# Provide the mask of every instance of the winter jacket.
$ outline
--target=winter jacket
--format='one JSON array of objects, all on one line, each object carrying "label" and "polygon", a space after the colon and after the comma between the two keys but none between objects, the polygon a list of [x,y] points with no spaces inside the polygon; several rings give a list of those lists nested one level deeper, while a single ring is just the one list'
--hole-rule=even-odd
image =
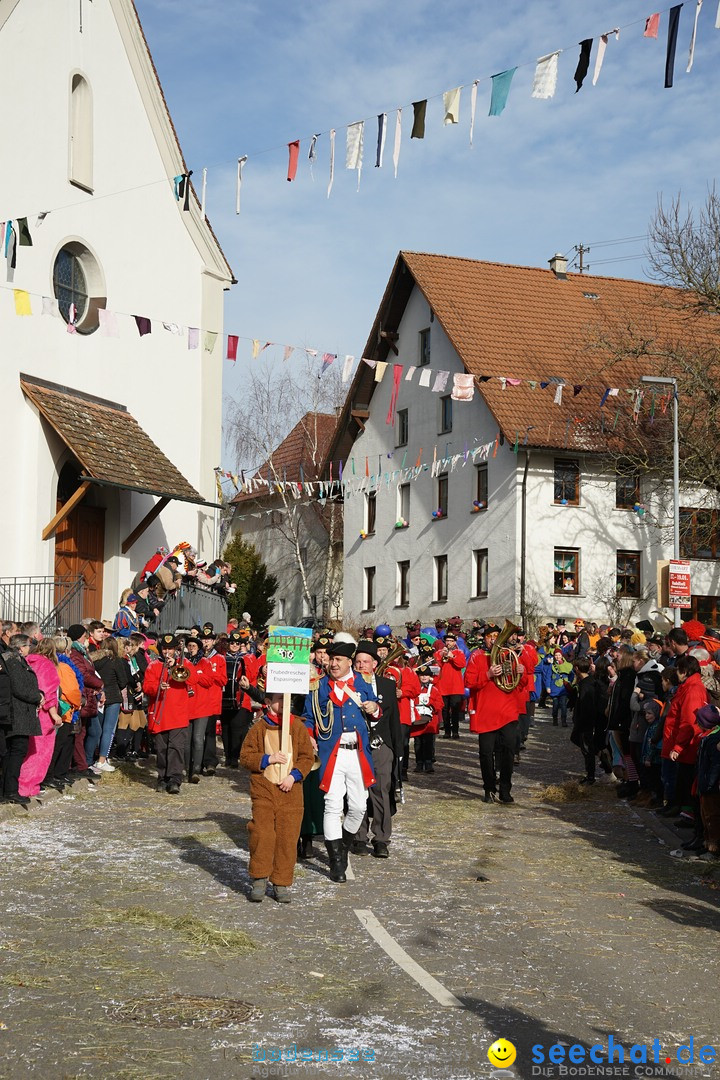
[{"label": "winter jacket", "polygon": [[698,795],[703,796],[720,793],[720,725],[701,736],[698,748],[697,775]]},{"label": "winter jacket", "polygon": [[420,694],[421,688],[419,679],[415,671],[408,667],[404,667],[400,673],[400,679],[397,685],[401,692],[401,696],[398,700],[399,718],[401,725],[412,725],[411,706]]},{"label": "winter jacket", "polygon": [[196,691],[196,702],[193,708],[194,717],[208,717],[221,715],[222,709],[222,695],[223,689],[227,682],[227,674],[225,657],[214,651],[211,655],[201,657],[196,667],[197,684]]},{"label": "winter jacket", "polygon": [[57,667],[49,658],[38,654],[29,653],[27,661],[37,678],[39,689],[45,695],[40,711],[46,714],[53,708],[57,709],[60,680]]},{"label": "winter jacket", "polygon": [[448,657],[443,658],[441,653],[439,659],[441,670],[438,679],[438,689],[443,696],[458,695],[463,695],[465,688],[463,677],[463,670],[467,663],[464,653],[456,648]]},{"label": "winter jacket", "polygon": [[0,659],[0,726],[9,727],[11,723],[12,713],[12,695],[10,679],[7,667],[2,659]]},{"label": "winter jacket", "polygon": [[611,731],[618,731],[627,738],[631,722],[631,711],[630,704],[635,682],[635,670],[631,667],[621,669],[618,673],[615,681],[611,688],[608,706],[608,718],[607,729]]},{"label": "winter jacket", "polygon": [[103,682],[89,658],[85,649],[79,642],[73,642],[71,648],[70,659],[80,671],[83,679],[83,688],[84,703],[80,711],[80,718],[87,719],[96,716],[98,712],[98,694],[103,690]]},{"label": "winter jacket", "polygon": [[105,705],[122,704],[122,692],[128,684],[127,668],[123,659],[107,654],[96,661],[95,668],[102,681],[105,694]]},{"label": "winter jacket", "polygon": [[566,684],[572,682],[573,678],[573,671],[572,664],[567,661],[558,664],[551,660],[549,667],[550,671],[549,680],[549,687],[551,699],[563,695],[567,695],[568,691]]},{"label": "winter jacket", "polygon": [[2,659],[8,671],[12,696],[12,719],[10,729],[11,735],[21,735],[36,736],[42,734],[42,729],[38,716],[38,709],[42,699],[36,676],[24,657],[17,651],[10,649],[2,653]]},{"label": "winter jacket", "polygon": [[677,760],[685,764],[695,764],[702,730],[697,723],[695,711],[699,708],[708,703],[708,697],[700,673],[689,675],[678,688],[674,701],[677,720],[672,734],[674,740],[669,752],[677,752],[679,756]]},{"label": "winter jacket", "polygon": [[[158,660],[150,663],[144,676],[143,689],[149,700],[148,719],[148,729],[153,734],[189,726],[190,703],[193,699],[191,695],[196,689],[196,669],[186,661],[182,662],[190,673],[186,682],[176,682],[170,679],[165,664]],[[167,690],[159,689],[162,675],[170,686]]]},{"label": "winter jacket", "polygon": [[593,675],[590,674],[578,680],[577,689],[577,696],[573,716],[573,722],[575,727],[587,733],[601,731],[604,725],[604,699],[601,687]]}]

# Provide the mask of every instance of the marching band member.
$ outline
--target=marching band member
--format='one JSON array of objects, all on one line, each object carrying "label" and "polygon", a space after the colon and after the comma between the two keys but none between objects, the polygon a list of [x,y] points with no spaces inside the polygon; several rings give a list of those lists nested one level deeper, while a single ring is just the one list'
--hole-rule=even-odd
[{"label": "marching band member", "polygon": [[[320,789],[325,792],[323,831],[329,858],[331,880],[345,883],[348,851],[361,824],[366,809],[367,789],[375,783],[369,739],[367,718],[376,716],[381,710],[371,687],[360,675],[353,675],[352,664],[356,643],[349,635],[338,636],[328,648],[329,659],[329,674],[320,679],[318,688],[310,692],[306,699],[304,718],[320,760]],[[347,796],[347,813],[343,823],[343,803]]]},{"label": "marching band member", "polygon": [[[354,662],[355,670],[369,683],[382,711],[375,717],[367,717],[370,731],[370,746],[376,782],[369,790],[369,801],[372,807],[373,854],[377,858],[388,858],[392,827],[393,801],[393,783],[403,751],[403,742],[398,705],[398,690],[396,682],[390,678],[376,675],[378,650],[373,642],[363,641],[357,645]],[[355,854],[366,855],[368,851],[369,819],[367,809],[350,850]]]},{"label": "marching band member", "polygon": [[434,773],[434,764],[435,737],[438,733],[443,712],[443,699],[436,686],[434,674],[438,670],[429,656],[417,666],[415,673],[419,677],[420,692],[416,700],[410,703],[411,726],[410,731],[415,747],[416,772]]},{"label": "marching band member", "polygon": [[[194,668],[184,659],[181,664],[177,662],[178,639],[173,634],[166,634],[158,642],[161,659],[152,661],[148,666],[143,682],[143,689],[149,700],[148,721],[149,732],[154,735],[158,772],[157,791],[166,790],[168,794],[179,794],[182,781],[189,719],[189,707],[190,697],[194,692],[196,680]],[[178,677],[178,668],[186,671],[186,675]]]},{"label": "marching band member", "polygon": [[465,684],[463,678],[463,671],[467,662],[464,653],[458,649],[455,632],[448,629],[445,635],[443,648],[436,653],[439,659],[440,673],[437,685],[443,699],[444,739],[459,739],[459,723],[464,704],[464,696]]},{"label": "marching band member", "polygon": [[[465,684],[470,690],[470,731],[478,734],[480,765],[485,792],[484,801],[488,803],[498,801],[502,803],[514,803],[511,791],[518,719],[523,709],[531,688],[534,668],[528,676],[521,664],[522,676],[516,689],[505,693],[496,682],[503,676],[502,664],[491,664],[489,653],[478,649],[471,656],[465,674]],[[493,645],[498,633],[498,627],[491,624],[485,627],[486,647],[491,638]],[[499,758],[499,793],[495,769],[495,752]]]}]

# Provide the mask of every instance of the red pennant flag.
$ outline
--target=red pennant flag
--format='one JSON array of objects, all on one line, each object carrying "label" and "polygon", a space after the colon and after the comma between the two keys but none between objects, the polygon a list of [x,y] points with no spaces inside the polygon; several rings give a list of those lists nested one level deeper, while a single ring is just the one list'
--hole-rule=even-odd
[{"label": "red pennant flag", "polygon": [[237,358],[238,336],[234,335],[228,335],[227,352],[227,359],[235,362]]},{"label": "red pennant flag", "polygon": [[417,460],[415,464],[415,468],[420,468],[422,461],[422,448],[420,448],[420,449]]},{"label": "red pennant flag", "polygon": [[288,182],[292,182],[296,177],[299,153],[300,141],[296,140],[288,144],[289,156],[288,172],[287,177]]}]

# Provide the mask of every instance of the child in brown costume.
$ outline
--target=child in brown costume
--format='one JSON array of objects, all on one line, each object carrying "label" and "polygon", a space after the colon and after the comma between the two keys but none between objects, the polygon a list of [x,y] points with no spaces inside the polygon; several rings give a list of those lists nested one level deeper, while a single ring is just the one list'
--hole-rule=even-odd
[{"label": "child in brown costume", "polygon": [[273,774],[272,766],[287,763],[287,757],[279,749],[268,752],[271,743],[280,746],[283,694],[265,694],[266,707],[263,716],[249,731],[243,743],[240,755],[240,764],[251,772],[250,791],[253,817],[248,824],[250,858],[249,872],[253,881],[250,901],[261,902],[265,895],[268,877],[273,884],[275,899],[282,904],[290,902],[289,887],[292,883],[304,806],[301,784],[314,763],[314,750],[304,723],[293,715],[290,719],[292,769],[282,782],[274,782],[265,775],[266,768]]}]

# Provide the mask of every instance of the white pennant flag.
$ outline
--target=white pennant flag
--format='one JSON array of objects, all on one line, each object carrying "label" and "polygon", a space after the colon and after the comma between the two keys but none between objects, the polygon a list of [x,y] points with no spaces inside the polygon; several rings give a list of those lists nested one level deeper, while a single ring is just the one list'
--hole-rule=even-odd
[{"label": "white pennant flag", "polygon": [[402,108],[398,108],[396,115],[396,119],[393,154],[394,174],[395,178],[397,178],[399,160],[401,145],[401,132]]},{"label": "white pennant flag", "polygon": [[603,63],[605,52],[609,38],[613,33],[618,41],[619,39],[620,28],[616,28],[611,31],[602,35],[598,42],[595,67],[592,82],[593,86],[597,83]]},{"label": "white pennant flag", "polygon": [[538,99],[549,99],[553,97],[556,89],[558,73],[558,59],[561,49],[538,59],[535,72],[531,96]]},{"label": "white pennant flag", "polygon": [[238,159],[236,196],[236,215],[240,215],[240,199],[242,180],[242,174],[243,168],[248,159],[247,155],[245,155]]},{"label": "white pennant flag", "polygon": [[444,125],[455,124],[459,123],[459,108],[460,104],[461,88],[459,87],[443,93],[444,119]]},{"label": "white pennant flag", "polygon": [[347,129],[346,156],[346,168],[356,170],[358,175],[358,188],[359,188],[363,159],[364,125],[364,121],[360,121],[349,125]]},{"label": "white pennant flag", "polygon": [[349,380],[354,362],[355,357],[352,355],[346,355],[345,357],[342,374],[342,380],[344,384]]},{"label": "white pennant flag", "polygon": [[329,133],[330,149],[330,170],[329,183],[327,191],[327,197],[329,198],[333,186],[334,178],[335,139],[336,132],[335,129],[331,129]]},{"label": "white pennant flag", "polygon": [[699,16],[702,6],[703,0],[697,0],[696,7],[695,16],[690,44],[688,64],[686,71],[689,73],[693,67],[696,36]]},{"label": "white pennant flag", "polygon": [[470,131],[470,145],[473,146],[473,135],[476,109],[478,86],[478,80],[474,80],[471,91],[471,108]]}]

